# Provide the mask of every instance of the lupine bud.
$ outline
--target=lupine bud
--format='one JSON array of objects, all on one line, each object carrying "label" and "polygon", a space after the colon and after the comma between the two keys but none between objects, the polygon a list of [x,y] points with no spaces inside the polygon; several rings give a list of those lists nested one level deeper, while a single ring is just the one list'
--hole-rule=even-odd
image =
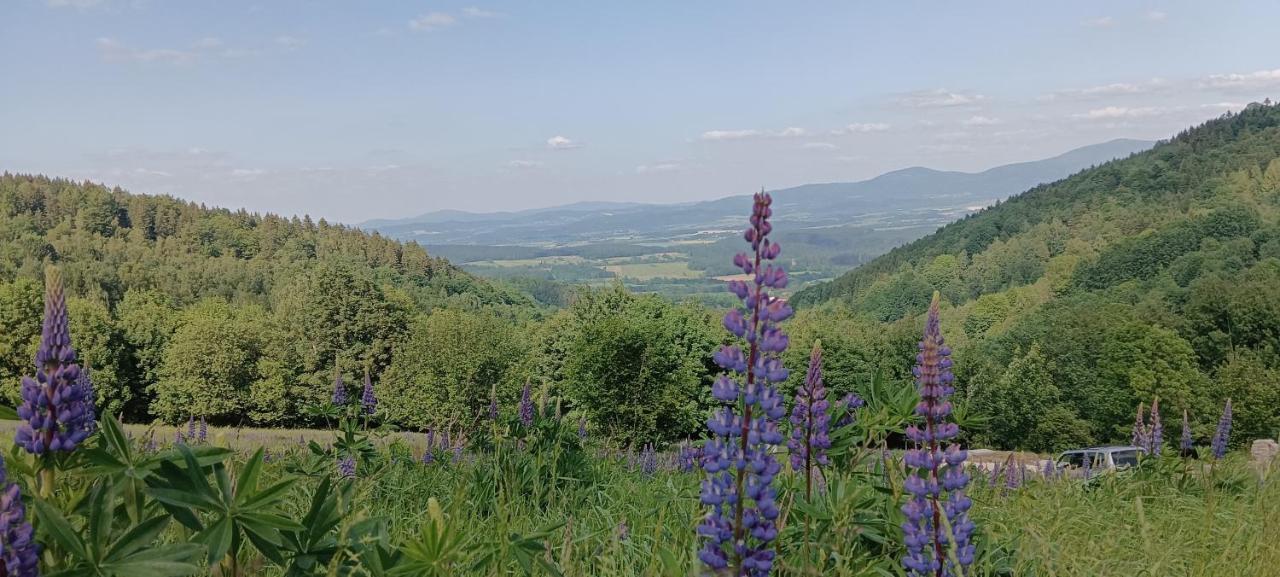
[{"label": "lupine bud", "polygon": [[0,460],[0,514],[0,575],[11,577],[37,577],[40,546],[34,541],[32,526],[25,518],[25,509],[18,484],[8,482],[3,460]]},{"label": "lupine bud", "polygon": [[[953,393],[950,351],[941,335],[939,312],[939,295],[935,292],[930,306],[914,372],[921,399],[914,412],[923,419],[924,428],[908,427],[907,436],[914,444],[903,459],[912,468],[903,485],[911,497],[902,509],[907,519],[902,525],[907,552],[902,562],[909,575],[922,577],[940,575],[964,575],[966,567],[973,562],[974,546],[969,540],[975,528],[966,514],[973,502],[963,493],[970,479],[963,466],[967,454],[955,445],[948,446],[942,459],[937,456],[943,454],[942,443],[959,435],[958,425],[945,422],[951,411],[950,397]],[[945,515],[951,530],[932,522],[935,515]],[[957,552],[954,558],[937,552],[952,548]],[[1006,483],[1014,477],[1014,471],[1006,469]]]},{"label": "lupine bud", "polygon": [[777,536],[776,520],[779,514],[772,481],[781,468],[770,449],[784,440],[777,423],[786,414],[782,399],[773,384],[787,379],[787,372],[777,357],[789,344],[786,336],[776,325],[793,314],[789,306],[767,291],[787,284],[784,272],[768,263],[781,253],[778,245],[768,240],[771,197],[763,192],[755,195],[750,225],[742,237],[752,245],[752,252],[736,255],[733,263],[746,275],[753,275],[751,284],[736,280],[728,283],[729,290],[741,300],[745,310],[733,309],[725,315],[724,324],[729,333],[751,345],[746,355],[739,346],[725,346],[713,359],[729,373],[718,378],[713,387],[713,396],[721,405],[706,423],[712,434],[701,451],[702,466],[708,475],[702,486],[701,502],[710,509],[697,531],[704,544],[697,556],[715,574],[731,566],[734,577],[767,577],[771,571],[776,551],[770,544]]},{"label": "lupine bud", "polygon": [[361,406],[366,415],[372,415],[376,410],[377,400],[371,380],[368,372],[366,371],[364,376],[362,396],[361,397]]},{"label": "lupine bud", "polygon": [[1224,457],[1227,451],[1232,423],[1232,407],[1231,400],[1229,397],[1226,402],[1211,444],[1211,450],[1212,454],[1215,459],[1220,459]]},{"label": "lupine bud", "polygon": [[348,456],[338,460],[338,470],[340,478],[345,479],[353,479],[356,475],[356,463],[353,457]]},{"label": "lupine bud", "polygon": [[36,378],[23,376],[21,390],[22,402],[16,411],[21,421],[15,435],[15,442],[31,454],[42,455],[49,451],[72,452],[94,430],[94,399],[90,396],[92,387],[81,380],[82,372],[70,339],[69,322],[59,269],[51,267],[46,272],[45,310],[40,343],[36,355]]}]

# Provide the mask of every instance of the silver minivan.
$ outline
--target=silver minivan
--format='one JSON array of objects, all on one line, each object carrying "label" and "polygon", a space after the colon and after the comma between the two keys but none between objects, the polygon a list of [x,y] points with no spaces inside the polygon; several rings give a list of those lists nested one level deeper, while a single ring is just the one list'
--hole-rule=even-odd
[{"label": "silver minivan", "polygon": [[1122,469],[1137,465],[1140,455],[1145,452],[1144,448],[1133,446],[1105,446],[1066,451],[1060,454],[1056,461],[1058,469],[1083,468],[1086,458],[1090,463],[1090,467],[1095,470],[1104,469]]}]

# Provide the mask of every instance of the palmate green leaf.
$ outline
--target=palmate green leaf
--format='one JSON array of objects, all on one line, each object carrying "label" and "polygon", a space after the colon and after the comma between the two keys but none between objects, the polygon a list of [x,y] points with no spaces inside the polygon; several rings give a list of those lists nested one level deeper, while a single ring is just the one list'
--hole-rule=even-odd
[{"label": "palmate green leaf", "polygon": [[138,551],[151,546],[159,535],[168,525],[172,518],[164,515],[160,515],[147,520],[131,528],[112,543],[104,557],[104,561],[112,561],[122,559],[129,556]]},{"label": "palmate green leaf", "polygon": [[237,497],[238,505],[241,509],[256,510],[272,506],[286,498],[288,491],[296,484],[296,479],[287,479],[261,491],[251,492],[244,489],[251,485],[236,485],[240,491]]},{"label": "palmate green leaf", "polygon": [[234,528],[229,518],[222,517],[208,526],[193,538],[194,542],[202,544],[207,547],[207,564],[212,565],[224,558],[230,550]]},{"label": "palmate green leaf", "polygon": [[184,577],[203,571],[203,567],[195,563],[204,552],[204,547],[194,543],[179,543],[146,549],[116,560],[104,560],[99,566],[104,572],[115,577]]},{"label": "palmate green leaf", "polygon": [[66,553],[78,559],[86,560],[90,557],[83,541],[58,509],[44,500],[37,498],[34,501],[40,532],[48,535]]}]

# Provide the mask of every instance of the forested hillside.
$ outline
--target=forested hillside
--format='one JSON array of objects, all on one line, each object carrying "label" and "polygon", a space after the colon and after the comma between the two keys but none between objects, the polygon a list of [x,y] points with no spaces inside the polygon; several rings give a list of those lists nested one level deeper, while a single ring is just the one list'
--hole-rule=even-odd
[{"label": "forested hillside", "polygon": [[410,334],[412,317],[438,309],[483,310],[514,323],[535,311],[531,299],[468,274],[417,246],[327,222],[207,208],[168,197],[136,195],[94,184],[6,173],[0,176],[0,366],[4,396],[16,398],[19,374],[29,374],[40,325],[43,268],[47,262],[61,267],[69,291],[73,333],[83,358],[92,369],[102,408],[138,421],[154,415],[173,421],[194,414],[225,421],[276,423],[299,420],[302,407],[328,394],[336,367],[354,379],[367,369],[375,376],[391,363],[393,347]]},{"label": "forested hillside", "polygon": [[944,314],[956,350],[959,387],[971,413],[990,418],[986,439],[998,445],[1040,449],[1079,443],[1126,439],[1137,403],[1160,397],[1162,410],[1177,417],[1187,409],[1200,438],[1208,438],[1216,408],[1229,396],[1237,406],[1236,423],[1242,437],[1271,436],[1280,424],[1280,266],[1280,108],[1267,101],[1185,131],[1152,149],[1039,187],[941,229],[830,282],[799,292],[793,299],[827,342],[846,342],[852,358],[904,325],[914,326],[934,289],[953,307]]}]

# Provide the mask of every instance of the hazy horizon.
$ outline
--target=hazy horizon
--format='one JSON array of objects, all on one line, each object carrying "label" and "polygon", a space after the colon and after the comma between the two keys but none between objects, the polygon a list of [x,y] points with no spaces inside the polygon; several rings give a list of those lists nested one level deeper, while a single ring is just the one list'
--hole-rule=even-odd
[{"label": "hazy horizon", "polygon": [[1102,1],[1043,6],[906,4],[862,7],[833,2],[801,7],[758,3],[653,4],[639,5],[390,2],[367,6],[331,1],[164,3],[141,0],[23,0],[0,7],[0,63],[17,83],[1,96],[0,117],[16,137],[0,141],[0,170],[95,180],[141,193],[168,194],[207,204],[349,222],[409,216],[437,210],[510,211],[587,201],[688,202],[815,182],[857,181],[909,166],[968,171],[1043,158],[1118,138],[1153,140],[1280,92],[1280,69],[1268,24],[1280,15],[1280,6],[1259,1],[1216,5],[1174,1],[1117,6]]}]

